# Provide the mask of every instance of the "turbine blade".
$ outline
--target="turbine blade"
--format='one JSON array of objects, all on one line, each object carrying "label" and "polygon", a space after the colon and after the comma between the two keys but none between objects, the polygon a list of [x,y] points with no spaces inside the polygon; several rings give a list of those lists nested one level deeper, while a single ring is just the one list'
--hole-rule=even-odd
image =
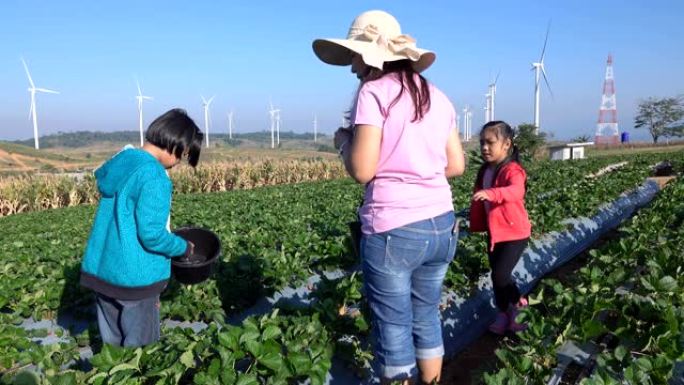
[{"label": "turbine blade", "polygon": [[550,20],[547,26],[547,29],[544,42],[543,48],[541,53],[540,62],[541,63],[543,63],[544,55],[545,55],[545,51],[547,44],[550,28],[551,21],[550,23]]},{"label": "turbine blade", "polygon": [[28,117],[29,121],[32,117],[33,109],[34,109],[34,105],[33,100],[30,104],[30,107]]},{"label": "turbine blade", "polygon": [[214,94],[207,102],[207,104],[210,104],[213,100],[215,96]]},{"label": "turbine blade", "polygon": [[32,88],[35,88],[35,86],[29,71],[26,63],[23,57],[21,57],[21,60],[26,73],[30,84]]},{"label": "turbine blade", "polygon": [[541,69],[544,81],[549,91],[552,98],[553,99],[554,99],[554,95],[547,78],[546,73],[543,66],[542,65]]},{"label": "turbine blade", "polygon": [[500,75],[500,69],[497,73],[493,84],[495,87],[498,81],[498,79]]},{"label": "turbine blade", "polygon": [[35,88],[36,91],[47,93],[58,94],[60,93],[58,91],[42,88]]},{"label": "turbine blade", "polygon": [[202,98],[203,104],[205,104],[206,106],[207,102],[203,95],[201,95],[201,100]]},{"label": "turbine blade", "polygon": [[136,76],[136,83],[139,97],[140,96],[142,96],[142,94],[139,82]]}]

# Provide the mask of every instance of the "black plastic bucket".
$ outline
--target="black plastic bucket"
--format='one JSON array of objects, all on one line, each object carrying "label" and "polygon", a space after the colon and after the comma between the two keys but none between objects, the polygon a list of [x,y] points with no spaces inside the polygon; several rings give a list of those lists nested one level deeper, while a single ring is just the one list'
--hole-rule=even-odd
[{"label": "black plastic bucket", "polygon": [[173,231],[173,233],[191,242],[195,245],[193,254],[186,258],[184,257],[172,258],[172,273],[175,279],[181,283],[186,284],[195,284],[204,281],[210,277],[218,260],[221,250],[221,244],[217,235],[211,231],[203,228],[183,227]]}]

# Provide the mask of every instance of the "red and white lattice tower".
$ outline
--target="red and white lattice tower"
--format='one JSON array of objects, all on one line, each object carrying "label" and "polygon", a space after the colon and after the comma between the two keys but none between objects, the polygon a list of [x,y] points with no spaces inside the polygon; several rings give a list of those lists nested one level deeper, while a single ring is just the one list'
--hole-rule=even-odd
[{"label": "red and white lattice tower", "polygon": [[619,144],[619,132],[617,118],[617,110],[612,62],[612,55],[608,54],[606,73],[603,88],[603,92],[595,138],[595,144]]}]

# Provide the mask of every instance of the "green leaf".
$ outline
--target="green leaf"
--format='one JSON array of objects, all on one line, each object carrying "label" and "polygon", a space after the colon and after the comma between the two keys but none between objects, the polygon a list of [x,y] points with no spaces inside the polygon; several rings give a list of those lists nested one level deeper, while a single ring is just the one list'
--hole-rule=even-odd
[{"label": "green leaf", "polygon": [[303,353],[295,352],[287,355],[287,359],[290,363],[292,368],[295,375],[305,375],[311,367],[311,361],[308,355]]},{"label": "green leaf", "polygon": [[250,374],[241,374],[238,379],[236,383],[236,385],[259,385],[256,375]]},{"label": "green leaf", "polygon": [[14,378],[11,385],[40,385],[40,377],[34,372],[25,370],[18,373]]},{"label": "green leaf", "polygon": [[93,384],[99,384],[109,375],[105,372],[100,372],[96,374],[88,379],[88,383]]},{"label": "green leaf", "polygon": [[221,362],[219,359],[215,358],[213,359],[212,359],[210,364],[207,370],[207,374],[211,377],[216,378],[218,378],[219,375],[221,370]]},{"label": "green leaf", "polygon": [[600,335],[606,331],[605,326],[599,322],[592,319],[590,319],[585,321],[582,325],[582,330],[586,339],[591,339],[596,337]]},{"label": "green leaf", "polygon": [[262,341],[265,340],[272,339],[278,336],[282,333],[280,328],[276,326],[272,325],[266,328],[263,332],[261,338],[262,336]]},{"label": "green leaf", "polygon": [[627,350],[622,345],[618,345],[614,352],[614,354],[616,359],[620,361],[624,361],[623,360],[627,354]]},{"label": "green leaf", "polygon": [[673,292],[676,290],[677,286],[677,282],[673,277],[669,276],[664,276],[666,277],[662,277],[658,282],[658,285],[661,291],[669,292]]},{"label": "green leaf", "polygon": [[195,362],[194,355],[192,349],[189,349],[184,352],[180,357],[180,361],[184,366],[188,368],[192,368],[195,366]]},{"label": "green leaf", "polygon": [[53,385],[72,385],[77,383],[77,380],[76,373],[72,371],[68,372],[62,373],[57,374],[55,377],[50,378],[50,384]]},{"label": "green leaf", "polygon": [[259,357],[261,355],[262,351],[261,346],[259,342],[255,340],[249,340],[245,342],[245,347],[247,351],[255,357]]},{"label": "green leaf", "polygon": [[268,353],[259,358],[259,362],[276,373],[280,371],[284,364],[282,356],[278,354]]},{"label": "green leaf", "polygon": [[234,384],[237,377],[237,375],[235,371],[232,367],[225,367],[225,365],[220,375],[221,383],[224,384]]},{"label": "green leaf", "polygon": [[243,344],[247,341],[258,340],[261,334],[257,331],[246,331],[240,335],[239,341],[242,345]]},{"label": "green leaf", "polygon": [[645,357],[641,357],[634,362],[636,365],[640,370],[648,372],[652,370],[652,365],[650,359],[649,359]]},{"label": "green leaf", "polygon": [[108,373],[110,376],[118,372],[126,370],[138,370],[138,367],[134,365],[127,363],[123,363],[113,367]]}]

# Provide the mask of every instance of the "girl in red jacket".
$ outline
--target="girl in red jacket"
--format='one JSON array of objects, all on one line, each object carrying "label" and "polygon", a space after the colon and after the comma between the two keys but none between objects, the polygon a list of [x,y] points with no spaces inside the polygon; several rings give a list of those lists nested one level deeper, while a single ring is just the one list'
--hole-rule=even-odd
[{"label": "girl in red jacket", "polygon": [[528,242],[531,232],[531,226],[524,204],[526,173],[519,161],[517,148],[513,143],[514,133],[510,125],[502,121],[491,121],[483,126],[480,135],[480,145],[482,157],[485,162],[479,170],[476,181],[470,211],[470,231],[475,232],[488,232],[488,256],[492,271],[491,275],[496,305],[499,311],[494,322],[490,325],[489,330],[497,334],[503,334],[507,331],[517,332],[526,328],[525,324],[516,323],[516,318],[519,309],[527,305],[527,301],[520,293],[511,274]]}]

